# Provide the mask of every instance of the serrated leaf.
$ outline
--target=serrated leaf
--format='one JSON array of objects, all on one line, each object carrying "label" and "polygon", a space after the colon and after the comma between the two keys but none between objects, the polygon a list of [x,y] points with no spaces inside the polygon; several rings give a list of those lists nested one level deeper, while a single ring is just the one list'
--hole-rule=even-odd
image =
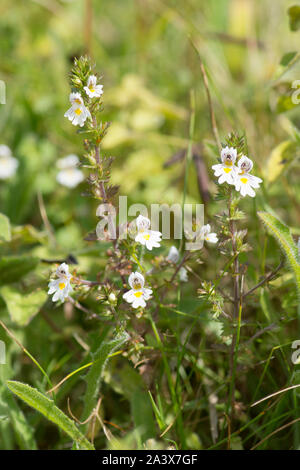
[{"label": "serrated leaf", "polygon": [[6,382],[8,389],[33,408],[38,411],[49,420],[54,423],[70,437],[78,446],[81,450],[94,450],[93,446],[83,435],[78,429],[73,421],[69,418],[55,405],[53,401],[45,396],[37,390],[24,383],[13,381],[8,381]]},{"label": "serrated leaf", "polygon": [[298,250],[288,227],[272,215],[266,212],[258,212],[258,215],[265,225],[268,231],[277,241],[288,260],[294,274],[298,291],[300,292],[300,267],[298,259]]},{"label": "serrated leaf", "polygon": [[9,257],[2,257],[0,260],[0,286],[16,282],[31,271],[34,270],[39,262],[39,259],[35,257],[25,256],[11,256]]},{"label": "serrated leaf", "polygon": [[9,220],[7,216],[1,213],[0,214],[0,239],[1,239],[7,242],[11,241],[11,231],[10,224]]},{"label": "serrated leaf", "polygon": [[28,324],[33,317],[37,314],[44,303],[47,299],[47,293],[41,290],[27,294],[23,294],[18,290],[9,286],[5,286],[0,289],[0,293],[4,300],[6,304],[9,313],[12,320],[20,326],[24,326]]}]

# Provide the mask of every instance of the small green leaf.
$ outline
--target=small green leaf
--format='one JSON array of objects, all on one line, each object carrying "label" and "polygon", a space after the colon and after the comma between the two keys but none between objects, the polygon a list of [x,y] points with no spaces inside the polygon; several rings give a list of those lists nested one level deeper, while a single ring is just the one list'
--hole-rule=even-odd
[{"label": "small green leaf", "polygon": [[80,449],[85,450],[94,450],[93,446],[81,433],[76,426],[74,421],[67,417],[54,403],[54,402],[35,389],[26,384],[15,381],[7,381],[6,384],[9,389],[31,407],[43,414],[46,418],[54,423],[74,440]]},{"label": "small green leaf", "polygon": [[2,257],[0,260],[0,285],[10,284],[16,282],[31,271],[34,270],[39,262],[39,259],[35,257],[25,256],[12,256],[8,257]]},{"label": "small green leaf", "polygon": [[293,31],[298,31],[300,28],[300,6],[298,5],[293,5],[295,6],[291,6],[288,10],[289,19],[290,29]]},{"label": "small green leaf", "polygon": [[292,51],[294,52],[289,52],[283,55],[282,59],[281,57],[280,65],[285,66],[286,66],[294,59],[297,54],[297,52],[296,52]]},{"label": "small green leaf", "polygon": [[32,318],[37,314],[44,303],[47,299],[47,293],[41,290],[29,293],[30,294],[23,294],[18,290],[9,286],[5,286],[0,289],[0,293],[4,300],[6,304],[7,308],[12,320],[20,326],[24,326],[28,324]]},{"label": "small green leaf", "polygon": [[300,293],[300,267],[298,259],[298,250],[288,227],[271,214],[266,212],[258,212],[258,215],[265,225],[269,233],[274,236],[288,260],[294,274],[296,282],[297,287]]},{"label": "small green leaf", "polygon": [[0,239],[5,240],[3,241],[7,242],[11,241],[11,231],[10,224],[9,220],[7,216],[1,213],[0,214]]}]

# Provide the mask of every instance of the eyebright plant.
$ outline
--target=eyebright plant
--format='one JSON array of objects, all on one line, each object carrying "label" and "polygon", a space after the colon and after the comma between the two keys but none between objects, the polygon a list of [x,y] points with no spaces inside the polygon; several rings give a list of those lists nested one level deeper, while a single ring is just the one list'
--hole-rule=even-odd
[{"label": "eyebright plant", "polygon": [[[95,344],[89,362],[78,369],[90,367],[85,377],[86,387],[81,421],[75,419],[82,434],[76,432],[77,427],[58,410],[52,420],[74,438],[77,447],[92,448],[96,432],[95,421],[100,423],[107,439],[112,439],[98,413],[101,402],[99,388],[108,359],[116,353],[125,356],[135,369],[138,365],[150,362],[157,354],[161,356],[166,374],[166,386],[169,392],[168,410],[159,409],[151,395],[151,402],[159,424],[171,408],[174,417],[172,431],[183,449],[188,447],[184,422],[186,410],[184,399],[185,373],[181,375],[181,362],[189,359],[188,338],[194,332],[196,323],[202,320],[197,309],[191,313],[180,310],[180,301],[189,285],[180,285],[188,282],[191,276],[195,276],[199,282],[197,307],[220,325],[222,340],[229,350],[228,375],[222,378],[224,388],[222,409],[229,421],[232,432],[236,421],[236,399],[235,388],[240,332],[242,324],[242,313],[246,308],[247,297],[260,286],[261,282],[247,291],[244,287],[247,271],[246,263],[241,262],[241,254],[248,252],[252,247],[246,242],[247,230],[238,226],[246,217],[239,206],[247,195],[253,198],[263,180],[251,174],[253,163],[248,156],[246,139],[232,132],[220,150],[220,163],[213,165],[214,174],[218,179],[218,192],[216,199],[224,206],[215,221],[199,227],[196,237],[203,242],[202,250],[185,251],[183,241],[178,248],[174,245],[167,249],[162,242],[162,233],[151,229],[151,220],[141,214],[135,218],[136,231],[133,237],[109,239],[109,234],[105,233],[104,240],[99,240],[96,229],[85,237],[87,242],[105,243],[106,254],[101,250],[104,259],[95,260],[95,265],[99,260],[99,269],[94,279],[84,279],[80,264],[74,268],[72,259],[61,261],[51,276],[48,286],[48,293],[56,304],[70,303],[90,319],[108,327],[110,338],[103,340],[96,330],[93,334]],[[113,204],[119,188],[111,184],[110,177],[114,159],[103,154],[101,145],[110,125],[101,120],[103,87],[91,61],[87,56],[75,60],[70,76],[71,90],[69,98],[72,105],[65,115],[83,137],[83,152],[78,152],[82,157],[72,154],[57,161],[58,170],[57,182],[73,190],[79,183],[85,184],[86,189],[83,196],[91,198],[98,203]],[[177,328],[176,324],[171,332],[158,329],[157,322],[166,314],[185,316],[191,320],[191,324],[176,345],[179,355],[178,364],[169,361],[168,338]],[[202,252],[211,251],[225,261],[223,269],[216,279],[205,280],[205,268],[201,277],[193,271],[193,265],[205,263],[201,258]],[[18,383],[16,393],[26,402],[44,414],[48,401],[36,391]],[[171,423],[166,423],[160,427],[168,430]],[[39,405],[35,406],[32,394],[38,399]],[[203,377],[203,383],[209,388],[209,381]],[[125,228],[131,234],[132,224]],[[59,382],[51,391],[61,387]],[[197,365],[202,374],[200,359]],[[219,225],[221,230],[213,231]],[[92,445],[87,441],[91,436]]]}]

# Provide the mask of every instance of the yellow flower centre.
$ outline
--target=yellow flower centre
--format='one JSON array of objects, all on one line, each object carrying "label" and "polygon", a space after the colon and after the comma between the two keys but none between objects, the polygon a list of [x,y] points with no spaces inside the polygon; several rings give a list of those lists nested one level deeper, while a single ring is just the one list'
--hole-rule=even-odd
[{"label": "yellow flower centre", "polygon": [[248,180],[247,178],[241,178],[240,181],[244,184],[246,184]]},{"label": "yellow flower centre", "polygon": [[137,284],[135,284],[134,287],[135,290],[140,290],[141,288],[141,284],[139,283]]},{"label": "yellow flower centre", "polygon": [[63,283],[59,283],[59,289],[62,290],[65,288],[65,283],[61,282]]},{"label": "yellow flower centre", "polygon": [[77,98],[73,101],[76,102],[74,103],[81,104],[81,100]]},{"label": "yellow flower centre", "polygon": [[135,293],[134,292],[134,296],[138,298],[142,296],[143,293],[140,291]]},{"label": "yellow flower centre", "polygon": [[226,160],[225,163],[225,165],[230,166],[232,166],[232,161],[228,160]]},{"label": "yellow flower centre", "polygon": [[89,89],[93,94],[95,91],[95,89],[92,84],[91,86],[90,84]]},{"label": "yellow flower centre", "polygon": [[150,234],[145,234],[144,237],[145,240],[149,240],[150,238]]},{"label": "yellow flower centre", "polygon": [[75,113],[78,115],[79,115],[83,112],[82,111],[80,108],[76,108],[78,109],[75,109]]},{"label": "yellow flower centre", "polygon": [[224,168],[224,172],[228,174],[229,173],[233,170],[230,168]]}]

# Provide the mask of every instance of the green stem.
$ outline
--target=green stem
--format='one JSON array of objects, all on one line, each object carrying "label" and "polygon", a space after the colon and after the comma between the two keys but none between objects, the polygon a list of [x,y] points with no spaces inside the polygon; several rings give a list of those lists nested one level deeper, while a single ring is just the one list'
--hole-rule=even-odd
[{"label": "green stem", "polygon": [[239,309],[237,327],[235,335],[235,340],[234,353],[232,371],[230,384],[229,397],[227,405],[227,413],[228,413],[230,406],[231,408],[231,412],[233,415],[234,392],[235,388],[235,383],[236,371],[238,355],[239,345],[240,339],[241,319],[242,309],[242,305],[240,302]]},{"label": "green stem", "polygon": [[[232,219],[233,212],[232,201],[232,190],[230,187],[230,192],[229,196],[228,205],[229,227],[232,239],[232,246],[233,254],[235,257],[234,261],[233,282],[233,289],[234,311],[234,321],[239,320],[239,316],[242,308],[241,304],[241,300],[239,284],[239,267],[238,254],[236,240],[236,229],[234,221]],[[237,330],[233,334],[230,355],[230,386],[229,397],[227,407],[227,413],[230,407],[231,415],[232,419],[234,415],[234,403],[235,381],[235,370],[237,358],[237,352],[236,348],[237,344],[237,339],[239,335],[239,329],[240,327],[238,322]]]}]

